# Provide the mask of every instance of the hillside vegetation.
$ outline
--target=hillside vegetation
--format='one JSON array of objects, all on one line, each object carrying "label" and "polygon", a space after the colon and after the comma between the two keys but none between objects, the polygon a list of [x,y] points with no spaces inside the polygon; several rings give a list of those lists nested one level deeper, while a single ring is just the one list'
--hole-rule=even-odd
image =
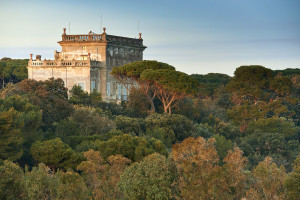
[{"label": "hillside vegetation", "polygon": [[[118,104],[104,102],[98,92],[86,93],[77,85],[70,91],[70,98],[62,80],[53,78],[46,81],[27,80],[26,60],[12,60],[4,57],[0,63],[1,92],[0,109],[0,199],[192,199],[247,199],[251,200],[298,199],[300,195],[299,185],[300,181],[299,130],[300,122],[300,69],[273,70],[260,66],[242,66],[236,69],[233,77],[223,74],[212,73],[204,75],[196,74],[190,75],[177,71],[173,66],[155,61],[141,61],[132,63],[113,69],[112,75],[130,90],[129,101]],[[128,80],[133,80],[137,83],[128,88]]]}]

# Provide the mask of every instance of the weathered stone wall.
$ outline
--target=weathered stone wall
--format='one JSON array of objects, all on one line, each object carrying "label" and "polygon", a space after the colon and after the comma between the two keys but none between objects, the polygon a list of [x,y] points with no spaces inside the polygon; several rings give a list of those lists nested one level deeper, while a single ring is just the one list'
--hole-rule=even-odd
[{"label": "weathered stone wall", "polygon": [[[94,69],[95,73],[91,79],[91,71],[89,66],[75,67],[30,67],[29,65],[28,70],[28,78],[37,80],[41,80],[43,81],[53,77],[56,78],[61,78],[64,82],[66,87],[70,90],[72,89],[74,85],[79,84],[83,85],[85,91],[90,92],[91,86],[91,80],[93,80],[98,83],[100,82],[98,77],[96,77],[99,70],[100,69]],[[98,87],[100,88],[100,84]]]},{"label": "weathered stone wall", "polygon": [[93,60],[104,62],[106,58],[106,43],[104,42],[67,42],[63,43],[61,42],[60,44],[62,48],[62,50],[59,54],[59,59],[68,60],[88,60],[89,58],[89,53],[90,55],[90,59]]},{"label": "weathered stone wall", "polygon": [[107,94],[106,99],[111,100],[124,100],[128,97],[128,93],[125,87],[119,83],[111,76],[110,72],[111,72],[113,67],[118,67],[131,62],[143,60],[143,52],[144,48],[141,46],[137,46],[119,43],[110,42],[107,46],[106,53],[106,60],[107,78],[106,83],[111,85],[110,86],[110,90],[111,90],[110,94],[106,93]]}]

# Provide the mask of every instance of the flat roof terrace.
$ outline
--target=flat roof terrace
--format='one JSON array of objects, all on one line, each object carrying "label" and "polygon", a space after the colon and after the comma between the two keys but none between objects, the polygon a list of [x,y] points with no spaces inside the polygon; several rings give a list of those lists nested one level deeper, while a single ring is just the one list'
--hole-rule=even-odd
[{"label": "flat roof terrace", "polygon": [[120,44],[133,46],[137,46],[145,48],[147,47],[143,46],[143,40],[141,37],[141,33],[139,34],[139,38],[133,38],[123,37],[119,36],[111,35],[106,34],[106,28],[103,28],[103,33],[101,34],[95,34],[92,32],[91,32],[88,34],[79,34],[67,35],[66,32],[66,28],[63,28],[64,32],[62,36],[62,41],[57,42],[59,43],[63,43],[82,42],[107,42],[116,44]]}]

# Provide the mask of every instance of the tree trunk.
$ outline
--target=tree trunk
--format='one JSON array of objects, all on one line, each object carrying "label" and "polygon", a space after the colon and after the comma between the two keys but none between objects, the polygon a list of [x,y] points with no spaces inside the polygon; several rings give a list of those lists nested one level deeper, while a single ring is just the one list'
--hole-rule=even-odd
[{"label": "tree trunk", "polygon": [[169,105],[168,111],[169,109],[169,114],[173,114],[171,112],[171,107]]},{"label": "tree trunk", "polygon": [[154,103],[152,98],[148,95],[146,95],[148,100],[149,100],[151,107],[150,111],[151,113],[155,113],[156,111]]},{"label": "tree trunk", "polygon": [[167,108],[164,104],[164,113],[168,113],[168,106]]}]

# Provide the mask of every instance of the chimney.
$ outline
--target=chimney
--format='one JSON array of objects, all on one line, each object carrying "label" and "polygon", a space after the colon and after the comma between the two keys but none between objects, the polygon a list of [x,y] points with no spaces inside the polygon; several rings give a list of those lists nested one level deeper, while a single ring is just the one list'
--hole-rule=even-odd
[{"label": "chimney", "polygon": [[141,38],[142,34],[143,33],[139,33],[139,39],[142,39],[142,36]]},{"label": "chimney", "polygon": [[36,55],[36,61],[41,61],[41,55]]},{"label": "chimney", "polygon": [[63,28],[63,33],[64,31],[63,35],[66,35],[66,28]]},{"label": "chimney", "polygon": [[106,28],[104,27],[103,29],[103,33],[106,33]]},{"label": "chimney", "polygon": [[30,54],[30,60],[32,60],[32,58],[33,54]]}]

